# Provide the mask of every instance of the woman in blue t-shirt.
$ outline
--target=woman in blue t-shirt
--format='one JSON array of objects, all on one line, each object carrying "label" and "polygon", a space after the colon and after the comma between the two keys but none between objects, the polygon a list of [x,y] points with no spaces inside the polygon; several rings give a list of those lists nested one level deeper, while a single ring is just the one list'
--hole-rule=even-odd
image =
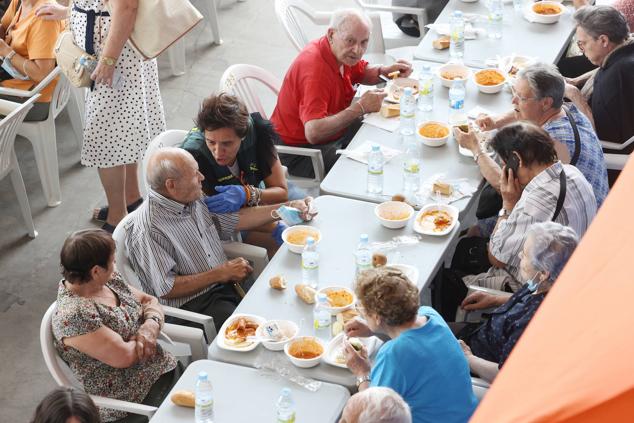
[{"label": "woman in blue t-shirt", "polygon": [[478,404],[472,389],[468,364],[455,337],[439,314],[430,307],[420,307],[418,289],[402,272],[391,269],[366,270],[359,278],[355,290],[359,300],[358,309],[365,322],[355,320],[348,322],[345,328],[347,336],[366,337],[378,332],[391,338],[378,352],[375,362],[371,364],[365,349],[358,351],[346,340],[345,349],[347,366],[357,378],[357,385],[360,392],[370,386],[388,386],[401,395],[411,408],[414,423],[431,422],[467,422]]}]

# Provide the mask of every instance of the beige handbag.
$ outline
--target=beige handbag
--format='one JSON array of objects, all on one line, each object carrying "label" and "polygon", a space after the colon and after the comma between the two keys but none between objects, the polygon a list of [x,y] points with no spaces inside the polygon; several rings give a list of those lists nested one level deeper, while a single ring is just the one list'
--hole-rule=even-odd
[{"label": "beige handbag", "polygon": [[72,32],[67,30],[59,34],[54,50],[58,66],[74,87],[87,87],[91,86],[92,81],[90,77],[91,72],[84,66],[80,62],[83,56],[87,60],[96,60],[95,56],[90,55],[74,43]]},{"label": "beige handbag", "polygon": [[[145,61],[156,57],[187,33],[203,19],[199,11],[187,0],[139,0],[136,19],[134,28],[129,38],[128,45]],[[108,10],[112,14],[110,3],[106,2]]]}]

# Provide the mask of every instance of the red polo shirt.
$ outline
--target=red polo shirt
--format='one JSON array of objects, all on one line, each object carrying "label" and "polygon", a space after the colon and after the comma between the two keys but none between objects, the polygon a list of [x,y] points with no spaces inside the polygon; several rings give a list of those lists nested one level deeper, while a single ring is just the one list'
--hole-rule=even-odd
[{"label": "red polo shirt", "polygon": [[[335,115],[350,105],[355,93],[353,85],[361,82],[368,62],[362,60],[353,67],[343,65],[343,75],[325,36],[308,44],[300,53],[291,65],[284,79],[278,98],[276,107],[271,117],[271,121],[283,142],[289,145],[304,145],[309,144],[305,137],[304,124],[309,121]],[[327,143],[343,136],[344,130],[330,138]]]}]

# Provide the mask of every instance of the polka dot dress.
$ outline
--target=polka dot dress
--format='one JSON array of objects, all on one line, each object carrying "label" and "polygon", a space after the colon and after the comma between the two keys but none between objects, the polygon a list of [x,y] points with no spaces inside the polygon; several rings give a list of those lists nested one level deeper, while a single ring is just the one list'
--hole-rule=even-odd
[{"label": "polka dot dress", "polygon": [[[81,163],[86,166],[104,168],[139,162],[142,158],[149,141],[165,130],[165,116],[160,93],[156,60],[145,61],[139,58],[126,43],[117,61],[115,73],[120,72],[125,83],[118,90],[98,83],[87,97],[83,147],[81,154]],[[73,10],[71,16],[71,27],[75,42],[80,47],[85,48],[87,14]],[[111,21],[111,17],[97,17],[94,30],[94,48],[96,55],[100,56],[106,41]],[[86,10],[107,11],[104,0],[74,0],[76,7]]]}]

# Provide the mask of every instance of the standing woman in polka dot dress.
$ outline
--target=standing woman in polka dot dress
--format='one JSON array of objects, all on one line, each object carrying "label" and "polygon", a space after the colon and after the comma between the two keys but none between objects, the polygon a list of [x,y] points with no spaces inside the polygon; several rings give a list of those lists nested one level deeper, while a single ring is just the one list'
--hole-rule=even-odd
[{"label": "standing woman in polka dot dress", "polygon": [[[138,57],[126,43],[132,31],[135,22],[138,0],[72,0],[69,6],[52,3],[40,6],[37,13],[44,19],[59,20],[65,19],[70,12],[70,27],[76,44],[98,58],[98,64],[91,76],[94,82],[86,101],[86,121],[81,159],[83,165],[97,168],[108,202],[108,207],[95,210],[94,218],[105,222],[103,228],[112,232],[120,220],[130,211],[134,210],[142,202],[137,179],[137,167],[150,140],[165,130],[165,116],[160,93],[156,60],[145,61]],[[110,15],[105,5],[110,2]],[[118,74],[123,83],[117,83]]]}]

